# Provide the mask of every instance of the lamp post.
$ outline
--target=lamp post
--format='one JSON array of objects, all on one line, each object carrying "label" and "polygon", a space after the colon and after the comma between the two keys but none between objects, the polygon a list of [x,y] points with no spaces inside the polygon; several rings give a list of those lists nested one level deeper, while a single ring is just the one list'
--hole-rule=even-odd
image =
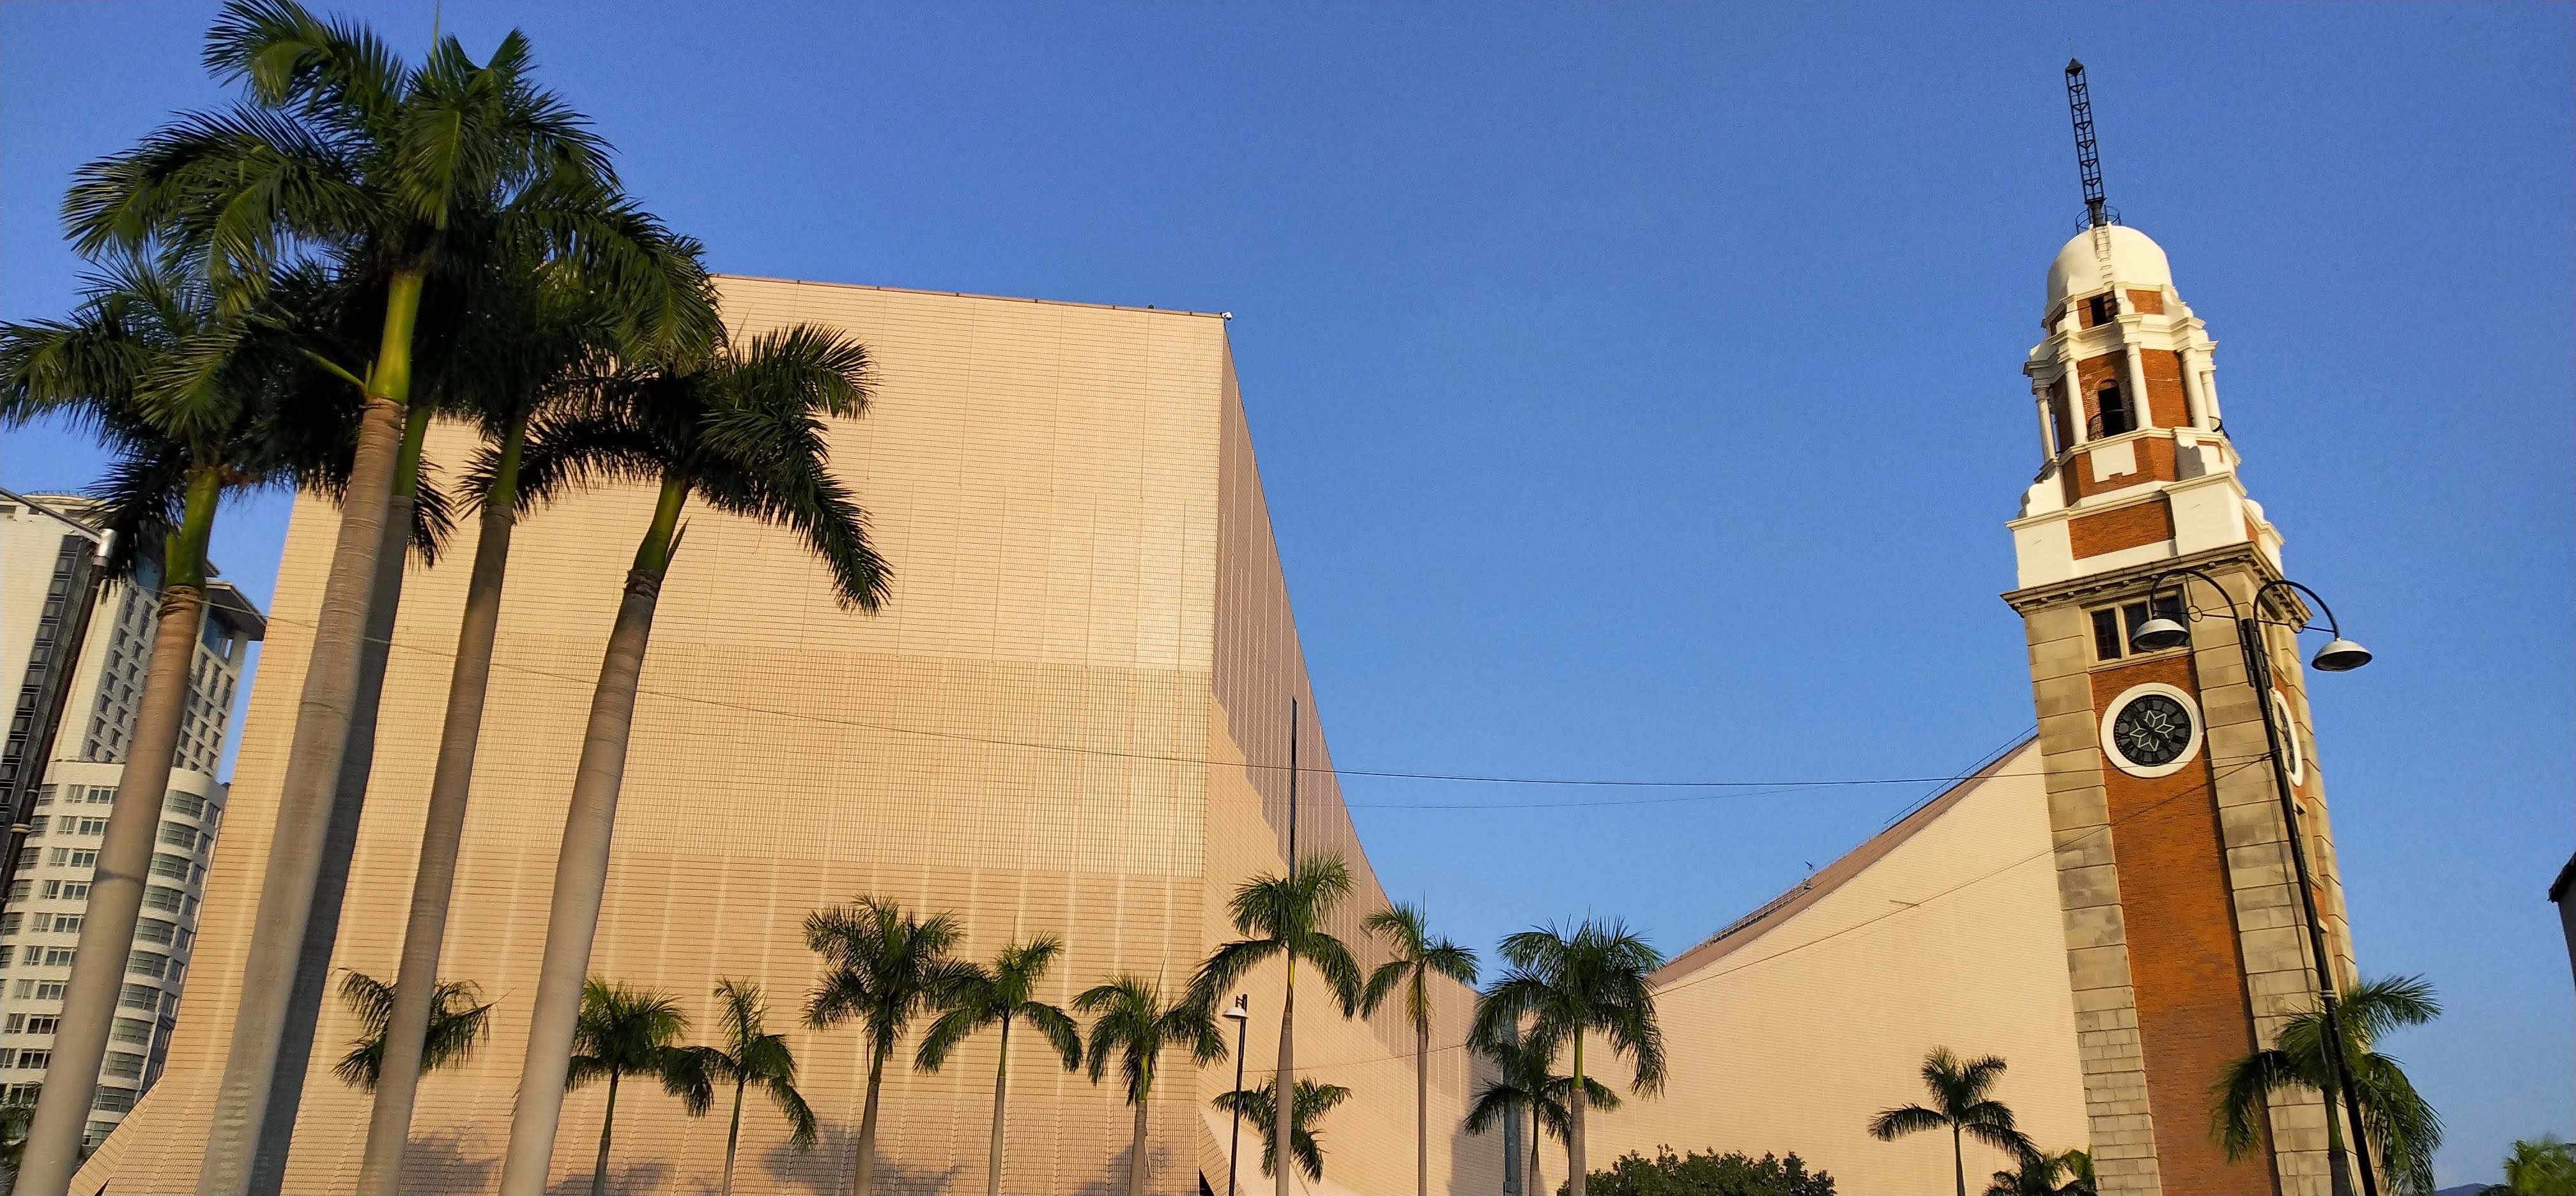
[{"label": "lamp post", "polygon": [[[2132,631],[2130,642],[2135,649],[2153,651],[2186,645],[2190,634],[2180,621],[2156,613],[2155,595],[2168,579],[2175,579],[2178,597],[2185,586],[2182,578],[2197,577],[2209,585],[2229,606],[2244,663],[2266,733],[2266,751],[2284,821],[2284,828],[2306,924],[2326,1030],[2333,1077],[2350,1126],[2348,1145],[2358,1166],[2363,1196],[2378,1196],[2378,1186],[2369,1156],[2364,1123],[2344,1038],[2327,940],[2315,896],[2297,801],[2281,747],[2288,730],[2280,725],[2273,704],[2273,673],[2261,632],[2261,604],[2273,589],[2294,590],[2314,601],[2328,619],[2331,641],[2312,658],[2311,666],[2321,672],[2347,672],[2368,664],[2373,655],[2359,644],[2343,638],[2331,607],[2309,587],[2283,579],[2269,580],[2255,590],[2248,609],[2240,607],[2215,578],[2197,569],[2181,568],[2159,574],[2147,585],[2148,620]],[[2338,1154],[2331,1160],[2339,1171],[2346,1161]],[[2338,1191],[2350,1191],[2348,1181],[2336,1184]]]},{"label": "lamp post", "polygon": [[1242,1097],[1244,1078],[1244,1048],[1248,1039],[1248,994],[1239,994],[1234,1004],[1226,1008],[1221,1016],[1236,1022],[1238,1028],[1237,1075],[1234,1087],[1234,1101],[1232,1133],[1229,1150],[1228,1196],[1235,1196],[1239,1164],[1240,1128],[1242,1116]]}]

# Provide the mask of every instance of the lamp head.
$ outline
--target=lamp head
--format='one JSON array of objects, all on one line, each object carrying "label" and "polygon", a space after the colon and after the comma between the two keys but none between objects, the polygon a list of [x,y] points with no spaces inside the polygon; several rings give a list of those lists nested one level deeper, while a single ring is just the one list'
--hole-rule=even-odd
[{"label": "lamp head", "polygon": [[1231,1020],[1244,1021],[1248,1019],[1248,995],[1239,995],[1235,1003],[1227,1007],[1222,1011],[1221,1016]]},{"label": "lamp head", "polygon": [[2180,622],[2170,617],[2158,615],[2139,626],[2131,635],[2131,646],[2138,651],[2155,651],[2181,646],[2189,640],[2189,630]]},{"label": "lamp head", "polygon": [[2322,672],[2342,672],[2357,669],[2369,663],[2373,658],[2372,653],[2360,644],[2337,636],[2312,658],[2311,667]]}]

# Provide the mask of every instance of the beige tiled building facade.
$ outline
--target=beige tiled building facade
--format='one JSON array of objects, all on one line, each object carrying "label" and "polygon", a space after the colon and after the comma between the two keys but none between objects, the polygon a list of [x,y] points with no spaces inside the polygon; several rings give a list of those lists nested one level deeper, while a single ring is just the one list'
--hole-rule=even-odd
[{"label": "beige tiled building facade", "polygon": [[[849,330],[871,347],[880,378],[874,411],[833,431],[833,461],[864,502],[896,577],[893,601],[874,618],[835,608],[823,574],[788,534],[695,509],[653,631],[593,973],[676,993],[707,1026],[719,977],[761,982],[804,1067],[800,1084],[825,1126],[822,1148],[799,1156],[769,1105],[748,1112],[739,1190],[829,1194],[844,1185],[865,1075],[857,1031],[807,1032],[796,1013],[818,970],[799,929],[806,911],[869,893],[959,915],[972,956],[1045,932],[1069,943],[1045,995],[1058,1002],[1120,970],[1180,987],[1210,947],[1233,936],[1221,900],[1237,881],[1283,862],[1291,700],[1303,708],[1302,762],[1328,769],[1220,316],[726,277],[724,307],[741,332],[811,321]],[[497,1178],[577,741],[624,570],[649,514],[649,491],[586,494],[525,520],[517,536],[444,971],[499,998],[494,1036],[468,1063],[424,1082],[407,1185],[415,1191],[488,1191]],[[202,932],[191,999],[162,1082],[83,1175],[84,1191],[177,1192],[192,1186],[230,1021],[335,515],[309,499],[296,509]],[[409,579],[388,676],[379,745],[334,965],[392,976],[472,543]],[[1412,1039],[1393,1014],[1346,1024],[1310,994],[1298,1023],[1303,1064],[1359,1093],[1330,1120],[1330,1181],[1360,1192],[1409,1190],[1413,1171]],[[1131,1119],[1118,1092],[1057,1068],[1017,1035],[1005,1190],[1024,1194],[1124,1190]],[[982,1190],[995,1046],[986,1034],[934,1076],[888,1069],[881,1190]],[[725,1128],[638,1084],[620,1100],[613,1174],[618,1191],[711,1191],[721,1168]],[[286,1183],[288,1192],[348,1191],[362,1151],[367,1101],[326,1072],[356,1029],[337,1004],[324,1011]],[[1154,1106],[1149,1182],[1157,1193],[1224,1187],[1223,1123],[1204,1111],[1233,1071],[1168,1069]],[[1499,1191],[1500,1149],[1458,1133],[1468,1062],[1454,1049],[1432,1055],[1433,1182],[1444,1190]],[[1361,882],[1337,929],[1357,942],[1360,918],[1381,900],[1328,771],[1301,782],[1301,847],[1344,850]],[[568,1098],[555,1171],[586,1184],[604,1093],[582,1089]],[[1280,977],[1270,968],[1250,978],[1252,1064],[1271,1060]],[[470,436],[449,428],[430,450],[451,471],[469,457]],[[1463,1035],[1469,994],[1456,987],[1439,1002],[1445,1035]],[[1257,1135],[1247,1133],[1246,1187],[1260,1187]]]},{"label": "beige tiled building facade", "polygon": [[[1354,836],[1308,686],[1221,316],[727,277],[725,310],[745,333],[811,320],[864,339],[880,369],[876,409],[832,430],[835,465],[866,503],[897,578],[892,603],[874,618],[836,609],[819,570],[787,535],[699,510],[663,593],[637,714],[594,973],[675,993],[704,1025],[720,977],[764,984],[824,1127],[822,1148],[800,1156],[767,1104],[749,1106],[741,1191],[840,1193],[864,1078],[857,1033],[801,1029],[795,1010],[818,970],[798,931],[806,911],[868,893],[960,916],[972,956],[1045,932],[1070,943],[1046,995],[1057,1001],[1120,970],[1176,988],[1219,941],[1230,887],[1284,862],[1291,708],[1301,711],[1300,843],[1343,851],[1361,878],[1335,929],[1349,942],[1383,897]],[[2045,339],[2030,361],[2046,466],[2013,523],[2040,731],[1799,886],[1677,956],[1657,978],[1672,1067],[1667,1092],[1593,1119],[1596,1166],[1629,1149],[1795,1151],[1853,1196],[1950,1191],[1949,1136],[1870,1140],[1871,1114],[1923,1096],[1916,1069],[1932,1046],[2009,1061],[1998,1094],[2044,1149],[2088,1148],[2121,1196],[2322,1193],[2321,1104],[2285,1099],[2273,1112],[2280,1150],[2231,1164],[2208,1142],[2206,1093],[2218,1064],[2269,1039],[2309,999],[2278,817],[2258,769],[2262,731],[2225,623],[2197,622],[2189,647],[2136,655],[2114,634],[2153,573],[2195,563],[2247,593],[2278,571],[2280,536],[2242,489],[2218,413],[2209,342],[2147,238],[2118,227],[2072,241],[2051,270]],[[493,1040],[467,1064],[427,1079],[414,1125],[411,1191],[490,1192],[497,1178],[577,740],[614,604],[651,495],[622,488],[579,496],[526,520],[518,534],[445,968],[498,1000]],[[165,1077],[83,1172],[79,1191],[182,1192],[192,1184],[229,1025],[334,515],[310,501],[295,516],[190,990]],[[470,543],[407,590],[336,964],[387,977],[393,971]],[[1413,1191],[1413,1041],[1392,1016],[1345,1022],[1310,994],[1299,1014],[1299,1070],[1354,1090],[1324,1125],[1328,1194]],[[1003,1187],[1025,1194],[1123,1191],[1130,1119],[1116,1092],[1049,1065],[1021,1036]],[[890,1068],[879,1173],[885,1191],[981,1191],[995,1045],[983,1035],[937,1076]],[[639,1084],[620,1103],[612,1185],[619,1192],[711,1190],[726,1128]],[[1467,990],[1441,989],[1430,1057],[1433,1191],[1502,1192],[1503,1139],[1465,1136]],[[356,1177],[367,1103],[325,1070],[355,1029],[338,1006],[325,1011],[285,1185],[288,1192],[346,1191]],[[1227,1190],[1226,1121],[1207,1107],[1234,1068],[1167,1065],[1152,1116],[1151,1191]],[[2351,971],[2296,659],[2281,655],[2279,701],[2297,729],[2298,778],[2346,978]],[[2113,760],[2115,723],[2150,693],[2189,714],[2190,744],[2151,766]],[[559,1190],[585,1185],[604,1100],[588,1089],[570,1096],[553,1164]],[[1248,1060],[1255,1083],[1273,1063],[1279,975],[1252,976]],[[1563,1149],[1548,1144],[1536,1192],[1564,1181]],[[471,442],[450,428],[431,454],[453,468]],[[1268,1191],[1249,1131],[1241,1191]],[[1971,1144],[1971,1183],[2011,1160]]]}]

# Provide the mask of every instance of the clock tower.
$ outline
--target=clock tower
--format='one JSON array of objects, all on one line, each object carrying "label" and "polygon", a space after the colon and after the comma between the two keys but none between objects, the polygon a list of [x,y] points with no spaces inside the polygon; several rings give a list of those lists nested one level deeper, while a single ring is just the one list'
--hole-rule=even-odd
[{"label": "clock tower", "polygon": [[[2232,1062],[2273,1042],[2284,1020],[2320,1004],[2279,792],[2268,759],[2261,703],[2273,704],[2338,990],[2354,982],[2354,965],[2292,631],[2310,614],[2279,580],[2283,538],[2240,479],[2241,460],[2222,419],[2211,338],[2175,287],[2165,251],[2094,204],[2089,227],[2065,244],[2048,271],[2041,340],[2027,360],[2041,460],[2012,528],[2019,583],[2005,598],[2026,621],[2089,1128],[2101,1191],[2129,1196],[2329,1196],[2328,1104],[2308,1091],[2274,1098],[2265,1141],[2233,1161],[2211,1136],[2212,1086]],[[2259,694],[2214,582],[2257,619],[2272,680]],[[2190,629],[2186,643],[2156,651],[2135,648],[2131,633],[2154,616],[2176,617]],[[2207,576],[2175,584],[2148,585],[2182,567]]]}]

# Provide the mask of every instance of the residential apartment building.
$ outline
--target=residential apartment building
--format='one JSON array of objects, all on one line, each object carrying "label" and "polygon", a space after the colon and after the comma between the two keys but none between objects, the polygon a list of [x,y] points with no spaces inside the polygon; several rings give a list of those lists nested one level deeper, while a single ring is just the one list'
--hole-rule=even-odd
[{"label": "residential apartment building", "polygon": [[[22,496],[0,492],[0,661],[17,667],[11,723],[0,753],[0,794],[24,797],[8,822],[24,829],[0,914],[0,1100],[30,1103],[46,1077],[65,984],[86,909],[91,873],[109,815],[129,786],[123,774],[156,629],[159,569],[147,558],[128,579],[91,584],[100,537],[91,501],[71,496]],[[142,796],[158,806],[157,850],[86,1137],[92,1145],[106,1136],[158,1076],[175,1027],[211,853],[226,803],[226,787],[216,780],[249,643],[264,637],[265,617],[236,588],[211,581],[176,761],[167,783]],[[47,709],[48,681],[66,667],[71,672],[57,711]],[[46,760],[36,761],[48,721],[57,727]]]}]

